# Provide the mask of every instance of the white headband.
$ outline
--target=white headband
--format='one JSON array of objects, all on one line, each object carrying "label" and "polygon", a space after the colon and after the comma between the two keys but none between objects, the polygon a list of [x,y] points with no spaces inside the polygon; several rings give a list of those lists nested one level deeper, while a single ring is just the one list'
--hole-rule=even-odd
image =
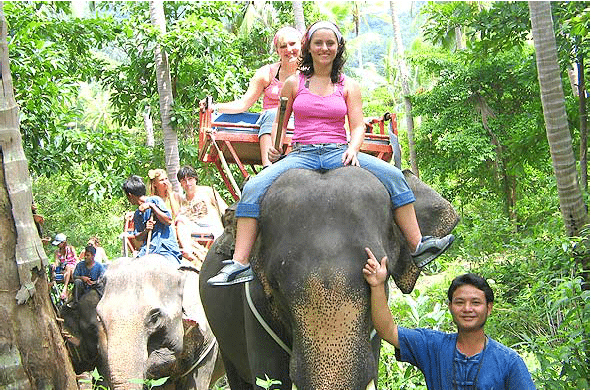
[{"label": "white headband", "polygon": [[312,36],[317,30],[322,29],[328,29],[332,31],[336,35],[338,42],[339,43],[342,39],[342,35],[334,24],[330,22],[326,21],[319,21],[311,26],[309,29],[307,36],[308,40],[310,40]]}]

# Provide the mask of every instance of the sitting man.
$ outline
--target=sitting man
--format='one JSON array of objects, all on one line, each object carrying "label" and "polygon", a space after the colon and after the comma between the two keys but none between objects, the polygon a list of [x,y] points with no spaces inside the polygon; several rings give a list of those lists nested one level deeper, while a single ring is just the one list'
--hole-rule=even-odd
[{"label": "sitting man", "polygon": [[396,325],[388,308],[385,284],[388,275],[385,255],[379,264],[370,249],[366,248],[368,258],[363,274],[371,289],[371,317],[378,335],[396,348],[396,359],[407,362],[419,368],[424,375],[428,389],[451,389],[534,390],[535,387],[524,361],[515,351],[488,337],[484,331],[484,326],[493,306],[494,296],[492,289],[484,278],[470,273],[455,277],[448,290],[448,308],[457,327],[457,333],[446,333],[429,329],[409,329]]},{"label": "sitting man", "polygon": [[102,295],[100,279],[104,274],[105,270],[102,264],[95,261],[96,248],[89,244],[85,249],[84,261],[81,261],[77,264],[73,274],[74,284],[74,299],[73,304],[76,305],[81,297],[92,288],[97,289],[100,295]]},{"label": "sitting man", "polygon": [[227,207],[226,203],[214,189],[208,186],[202,186],[198,185],[198,175],[194,168],[186,166],[178,170],[177,177],[185,193],[184,197],[181,197],[181,207],[175,223],[177,228],[177,235],[184,257],[193,262],[204,260],[206,251],[195,241],[200,241],[200,238],[211,239],[215,239],[223,233],[224,229],[221,221],[221,217],[224,213]]},{"label": "sitting man", "polygon": [[123,183],[123,190],[127,197],[130,203],[138,206],[133,218],[134,226],[134,232],[129,236],[142,243],[141,247],[137,255],[139,257],[148,254],[160,254],[172,260],[175,264],[179,264],[181,255],[179,247],[172,225],[172,216],[161,198],[157,196],[146,196],[146,188],[142,178],[136,175],[132,175]]}]

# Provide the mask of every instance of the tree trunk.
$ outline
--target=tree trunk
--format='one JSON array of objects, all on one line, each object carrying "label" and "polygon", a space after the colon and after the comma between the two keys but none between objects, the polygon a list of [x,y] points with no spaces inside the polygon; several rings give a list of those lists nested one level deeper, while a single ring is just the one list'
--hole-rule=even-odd
[{"label": "tree trunk", "polygon": [[0,2],[0,63],[1,68],[0,125],[0,319],[0,388],[31,389],[77,389],[76,379],[51,307],[45,270],[48,262],[34,223],[31,210],[32,200],[31,182],[28,171],[28,165],[22,146],[22,140],[18,123],[18,109],[14,96],[9,61],[7,41],[7,26],[2,2]]},{"label": "tree trunk", "polygon": [[580,130],[580,147],[579,151],[581,179],[584,192],[588,190],[588,161],[589,139],[589,135],[590,131],[588,117],[588,100],[586,94],[586,90],[584,74],[584,62],[581,54],[579,54],[577,62],[577,70],[578,80],[577,87],[579,102]]},{"label": "tree trunk", "polygon": [[[173,102],[170,73],[167,55],[158,42],[155,47],[155,53],[156,75],[159,97],[161,120],[164,141],[165,159],[167,175],[175,191],[180,192],[180,186],[176,174],[180,167],[177,135],[171,124],[171,114]],[[162,36],[166,33],[166,25],[162,1],[150,1],[150,16],[152,24],[159,29]]]},{"label": "tree trunk", "polygon": [[144,124],[146,135],[146,145],[149,147],[154,147],[155,144],[153,126],[153,122],[152,120],[150,106],[146,106],[145,110],[142,115],[143,117]]},{"label": "tree trunk", "polygon": [[532,25],[532,31],[535,48],[538,77],[541,91],[541,96],[548,140],[557,182],[560,207],[566,231],[569,237],[579,236],[582,228],[590,221],[579,185],[575,159],[573,151],[571,134],[569,130],[565,106],[565,102],[557,56],[557,52],[550,5],[548,1],[541,2],[529,1],[530,16]]},{"label": "tree trunk", "polygon": [[298,30],[302,33],[306,32],[306,28],[303,10],[303,5],[302,1],[292,1],[292,5],[294,14],[295,22],[295,28]]},{"label": "tree trunk", "polygon": [[409,74],[407,66],[404,57],[404,50],[400,28],[396,10],[396,4],[394,1],[390,1],[392,23],[394,34],[395,45],[397,52],[398,62],[403,94],[404,98],[409,149],[409,155],[411,170],[418,178],[419,176],[414,139],[414,124],[412,112],[412,106],[410,97]]}]

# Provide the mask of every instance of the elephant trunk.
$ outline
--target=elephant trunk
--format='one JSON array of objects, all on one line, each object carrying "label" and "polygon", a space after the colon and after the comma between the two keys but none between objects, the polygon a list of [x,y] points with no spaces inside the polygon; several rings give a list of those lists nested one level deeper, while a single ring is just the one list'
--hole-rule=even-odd
[{"label": "elephant trunk", "polygon": [[132,322],[123,324],[116,324],[117,328],[117,332],[108,338],[108,346],[107,361],[110,380],[112,390],[142,390],[145,378],[146,366],[146,362],[148,358],[147,347],[147,338],[144,333],[142,327],[134,326]]},{"label": "elephant trunk", "polygon": [[299,389],[334,390],[339,389],[343,390],[364,389],[373,378],[376,371],[376,360],[373,355],[369,334],[370,324],[368,312],[368,298],[364,296],[355,297],[348,288],[347,279],[336,277],[337,282],[329,284],[313,279],[308,280],[304,292],[293,304],[293,317],[295,321],[293,347],[293,353],[290,364],[291,377]]}]

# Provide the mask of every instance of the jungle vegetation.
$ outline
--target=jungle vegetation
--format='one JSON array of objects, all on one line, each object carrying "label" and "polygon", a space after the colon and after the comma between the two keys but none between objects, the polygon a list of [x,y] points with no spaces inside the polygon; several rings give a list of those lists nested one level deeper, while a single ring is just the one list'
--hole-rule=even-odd
[{"label": "jungle vegetation", "polygon": [[[454,330],[444,299],[449,280],[461,272],[477,272],[491,281],[497,300],[486,329],[491,337],[517,350],[524,358],[539,389],[589,389],[590,366],[589,289],[589,225],[576,234],[566,234],[544,119],[527,2],[415,2],[413,8],[399,8],[406,62],[410,70],[410,94],[415,122],[414,138],[420,177],[453,203],[461,216],[455,245],[438,263],[437,274],[422,276],[416,290],[408,296],[392,296],[392,312],[402,325]],[[158,42],[168,54],[174,102],[171,120],[178,139],[180,162],[199,168],[201,184],[212,185],[231,203],[232,199],[214,168],[198,162],[198,101],[209,95],[216,101],[229,101],[242,95],[254,70],[273,59],[270,46],[276,28],[295,23],[291,2],[165,2],[166,34],[161,37],[151,23],[147,2],[86,2],[82,10],[67,2],[6,2],[3,9],[9,25],[8,44],[15,96],[20,110],[20,127],[39,213],[45,216],[44,233],[47,237],[63,231],[80,251],[90,236],[98,235],[111,258],[121,255],[121,233],[124,211],[131,209],[121,191],[121,183],[132,173],[146,177],[149,169],[165,167],[154,59],[154,47]],[[352,12],[353,2],[303,2],[306,25],[324,17],[336,21],[347,34],[349,57],[345,73],[363,81],[364,115],[371,117],[393,111],[397,114],[405,168],[410,167],[403,100],[388,4],[358,1],[359,12]],[[589,206],[589,153],[590,17],[589,2],[557,1],[551,7],[572,149],[576,159],[580,194]],[[383,344],[379,389],[425,389],[422,374],[411,366],[396,362],[393,349]],[[144,122],[147,115],[153,120],[155,144],[149,147]],[[53,247],[46,245],[47,256],[53,258]]]}]

